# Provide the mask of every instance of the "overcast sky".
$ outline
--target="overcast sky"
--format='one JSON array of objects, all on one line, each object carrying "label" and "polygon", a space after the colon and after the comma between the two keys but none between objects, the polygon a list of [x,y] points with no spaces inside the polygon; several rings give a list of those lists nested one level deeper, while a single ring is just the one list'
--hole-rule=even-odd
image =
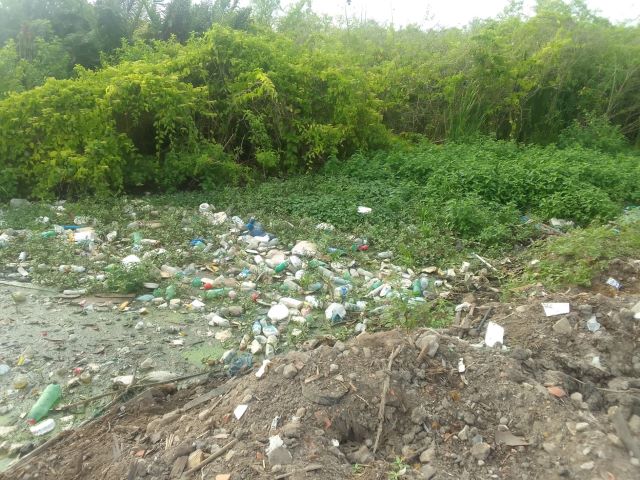
[{"label": "overcast sky", "polygon": [[[349,17],[373,19],[381,23],[388,23],[392,20],[397,27],[411,23],[415,23],[426,27],[439,26],[462,26],[467,24],[475,18],[493,17],[500,13],[509,2],[504,0],[351,0],[351,5],[347,6],[347,0],[313,0],[313,7],[315,11],[333,16],[344,16],[346,11]],[[615,22],[640,19],[640,0],[585,0],[589,7]],[[294,0],[282,0],[283,7],[296,2]],[[535,1],[525,0],[525,6],[534,5]]]}]

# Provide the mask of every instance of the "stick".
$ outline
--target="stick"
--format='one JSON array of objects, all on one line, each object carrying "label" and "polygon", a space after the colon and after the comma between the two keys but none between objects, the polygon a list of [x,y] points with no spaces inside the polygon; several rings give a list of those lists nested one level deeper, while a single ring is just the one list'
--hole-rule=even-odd
[{"label": "stick", "polygon": [[234,439],[219,450],[214,453],[208,457],[201,463],[195,467],[183,473],[183,477],[193,474],[202,469],[202,468],[215,460],[220,457],[238,443],[238,439]]},{"label": "stick", "polygon": [[49,292],[53,293],[57,293],[57,291],[49,288],[36,286],[32,284],[28,283],[15,282],[13,281],[0,280],[0,285],[10,286],[14,287],[23,288],[41,291]]},{"label": "stick", "polygon": [[[196,377],[211,373],[212,372],[200,372],[200,373],[183,376],[161,382],[156,382],[143,384],[129,385],[120,396],[127,392],[128,389],[132,389],[145,388],[154,386],[163,385]],[[118,394],[117,390],[116,392],[111,392],[100,394],[72,404],[62,406],[54,410],[56,411],[63,411],[109,396]]]},{"label": "stick", "polygon": [[41,453],[60,441],[67,437],[73,431],[67,430],[68,431],[63,431],[54,437],[48,440],[30,452],[13,465],[2,473],[7,474],[12,471],[23,468],[38,454]]},{"label": "stick", "polygon": [[484,264],[490,268],[495,271],[497,271],[497,269],[493,266],[486,260],[482,257],[475,253],[473,253],[474,256]]},{"label": "stick", "polygon": [[381,401],[378,414],[378,425],[375,442],[373,448],[373,454],[375,455],[378,447],[380,438],[383,430],[384,423],[384,419],[386,404],[386,397],[390,384],[391,371],[392,365],[394,360],[403,348],[402,346],[398,346],[391,354],[388,361],[387,375],[384,382],[382,392]]}]

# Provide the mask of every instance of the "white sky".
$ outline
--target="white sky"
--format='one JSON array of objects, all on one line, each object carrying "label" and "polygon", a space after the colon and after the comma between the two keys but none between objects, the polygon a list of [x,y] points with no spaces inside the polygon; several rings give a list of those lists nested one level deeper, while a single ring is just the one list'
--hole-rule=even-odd
[{"label": "white sky", "polygon": [[[427,27],[440,26],[445,27],[466,25],[475,18],[482,18],[493,17],[500,13],[509,2],[504,0],[351,0],[351,6],[346,6],[347,0],[313,0],[313,10],[319,13],[323,13],[336,17],[345,15],[345,8],[349,17],[373,19],[384,24],[392,22],[397,26],[401,26],[412,23]],[[614,22],[620,22],[629,20],[636,21],[640,20],[640,0],[586,0],[588,7]],[[282,5],[286,6],[296,2],[294,0],[282,0]],[[532,0],[525,0],[525,7],[536,3]]]}]

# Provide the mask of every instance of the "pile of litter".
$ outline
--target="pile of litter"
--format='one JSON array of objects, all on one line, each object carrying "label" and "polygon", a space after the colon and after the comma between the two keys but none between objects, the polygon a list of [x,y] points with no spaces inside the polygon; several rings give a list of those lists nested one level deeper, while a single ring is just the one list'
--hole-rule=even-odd
[{"label": "pile of litter", "polygon": [[[7,473],[12,478],[138,478],[161,479],[198,477],[224,479],[265,478],[402,478],[413,479],[452,478],[470,479],[481,478],[515,479],[580,477],[626,479],[637,478],[640,471],[640,358],[636,349],[640,327],[634,316],[640,308],[637,299],[582,295],[536,299],[520,305],[495,303],[487,305],[504,329],[504,343],[489,347],[471,337],[460,338],[460,328],[362,333],[346,343],[333,339],[314,339],[301,351],[290,351],[225,382],[215,378],[176,392],[173,385],[148,390],[121,407],[72,434]],[[597,352],[600,366],[594,367],[591,358]],[[559,320],[567,321],[569,328],[557,328]],[[592,332],[593,316],[601,326]]]},{"label": "pile of litter", "polygon": [[[318,223],[311,240],[300,240],[284,244],[255,219],[243,220],[206,204],[177,214],[185,217],[182,238],[164,236],[164,225],[148,204],[136,200],[128,206],[134,221],[112,224],[90,216],[70,214],[62,204],[50,206],[51,217],[38,217],[36,230],[2,230],[0,255],[7,260],[2,267],[0,306],[13,314],[1,320],[8,328],[0,355],[1,415],[0,440],[6,440],[0,451],[4,465],[27,453],[44,439],[87,422],[121,397],[122,388],[134,393],[147,384],[197,374],[221,366],[228,377],[265,365],[277,354],[305,347],[318,339],[348,337],[397,325],[399,314],[414,311],[419,325],[428,325],[439,313],[451,318],[467,306],[454,307],[469,291],[488,299],[497,297],[498,290],[491,285],[494,267],[477,255],[455,268],[422,267],[416,270],[393,264],[394,252],[375,252],[366,239],[340,236],[331,224]],[[23,419],[31,406],[52,385],[62,386],[54,411],[42,417],[45,423],[30,427]],[[114,283],[141,278],[139,294],[109,292]],[[371,215],[373,210],[361,206],[356,209],[362,215]],[[57,282],[76,286],[56,291]],[[46,282],[50,285],[40,288],[34,281]]]}]

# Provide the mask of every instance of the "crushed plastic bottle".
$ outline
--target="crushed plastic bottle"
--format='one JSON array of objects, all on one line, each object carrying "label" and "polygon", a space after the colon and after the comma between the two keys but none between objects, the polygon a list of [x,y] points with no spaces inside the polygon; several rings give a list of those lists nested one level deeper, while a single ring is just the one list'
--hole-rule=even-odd
[{"label": "crushed plastic bottle", "polygon": [[266,232],[260,223],[255,220],[252,216],[245,226],[249,234],[254,237],[261,237],[266,235]]},{"label": "crushed plastic bottle", "polygon": [[252,368],[253,362],[253,358],[251,354],[246,353],[239,356],[237,356],[230,361],[229,366],[228,374],[232,377],[236,376],[242,373],[245,373]]},{"label": "crushed plastic bottle", "polygon": [[62,391],[60,385],[56,384],[51,384],[47,386],[29,412],[26,418],[28,423],[34,424],[47,415],[47,414],[59,399],[61,397]]}]

